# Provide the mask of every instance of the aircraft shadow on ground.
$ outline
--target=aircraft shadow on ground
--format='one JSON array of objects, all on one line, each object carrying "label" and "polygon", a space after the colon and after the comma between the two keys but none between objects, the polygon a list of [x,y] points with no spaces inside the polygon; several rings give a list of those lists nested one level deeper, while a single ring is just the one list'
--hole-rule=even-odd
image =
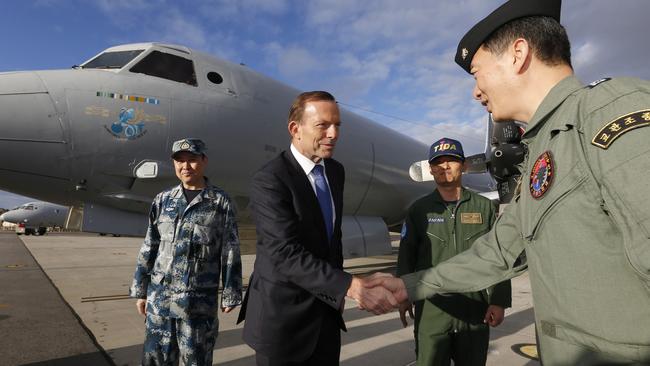
[{"label": "aircraft shadow on ground", "polygon": [[107,360],[105,356],[100,352],[95,352],[91,353],[83,354],[72,356],[62,358],[36,362],[33,363],[21,364],[21,366],[86,366],[91,365],[95,366],[110,365],[115,365],[111,359],[111,361]]}]

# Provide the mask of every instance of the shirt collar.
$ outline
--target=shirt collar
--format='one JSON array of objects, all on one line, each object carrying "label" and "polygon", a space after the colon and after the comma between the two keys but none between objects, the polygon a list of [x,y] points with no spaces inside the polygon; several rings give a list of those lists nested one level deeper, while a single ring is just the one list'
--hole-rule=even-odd
[{"label": "shirt collar", "polygon": [[582,88],[583,86],[576,76],[572,75],[567,77],[562,80],[552,88],[543,100],[526,127],[526,132],[524,138],[544,121],[548,115],[552,112],[568,97],[577,90]]},{"label": "shirt collar", "polygon": [[[458,199],[457,204],[464,202],[470,199],[470,191],[464,187],[462,185],[461,187],[461,192],[459,200]],[[439,190],[435,188],[434,192],[434,196],[437,200],[441,202],[445,202],[445,201],[442,197]]]},{"label": "shirt collar", "polygon": [[290,149],[293,155],[297,161],[304,171],[306,175],[309,175],[317,164],[323,166],[323,170],[325,168],[324,159],[321,159],[319,163],[315,163],[298,151],[296,147],[292,143]]},{"label": "shirt collar", "polygon": [[[184,195],[183,194],[183,187],[182,182],[173,188],[170,194],[172,198],[179,198]],[[204,176],[205,182],[205,186],[198,195],[202,196],[208,192],[212,190],[208,189],[211,185],[208,179],[208,177]],[[210,195],[209,192],[208,195]]]}]

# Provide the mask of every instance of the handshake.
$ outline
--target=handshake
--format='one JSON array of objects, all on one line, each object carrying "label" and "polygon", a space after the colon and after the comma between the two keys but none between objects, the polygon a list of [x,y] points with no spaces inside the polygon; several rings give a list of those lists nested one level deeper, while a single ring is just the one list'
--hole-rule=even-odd
[{"label": "handshake", "polygon": [[[407,326],[406,313],[414,320],[412,303],[409,299],[404,281],[387,273],[377,272],[370,276],[362,278],[354,276],[346,295],[354,299],[358,302],[360,309],[364,309],[377,315],[384,314],[395,309],[399,309],[400,317],[403,327]],[[483,322],[493,327],[500,325],[504,318],[504,308],[499,305],[488,305]]]},{"label": "handshake", "polygon": [[354,276],[346,295],[352,298],[358,302],[359,308],[364,309],[377,315],[386,313],[409,304],[408,296],[405,285],[402,279],[394,277],[391,274],[378,272],[370,276],[362,278]]}]

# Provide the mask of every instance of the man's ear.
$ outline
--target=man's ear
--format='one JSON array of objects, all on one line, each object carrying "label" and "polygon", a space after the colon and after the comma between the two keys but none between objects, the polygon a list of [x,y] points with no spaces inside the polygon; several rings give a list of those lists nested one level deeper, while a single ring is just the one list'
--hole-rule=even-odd
[{"label": "man's ear", "polygon": [[292,121],[294,120],[288,122],[288,131],[292,138],[297,138],[298,133],[299,129],[299,122],[297,121]]},{"label": "man's ear", "polygon": [[527,40],[523,38],[518,38],[511,44],[510,53],[511,51],[512,66],[514,67],[514,71],[518,74],[524,73],[530,65],[533,54],[529,44]]},{"label": "man's ear", "polygon": [[467,165],[465,159],[462,163],[462,167],[461,169],[462,173],[465,173],[467,170]]}]

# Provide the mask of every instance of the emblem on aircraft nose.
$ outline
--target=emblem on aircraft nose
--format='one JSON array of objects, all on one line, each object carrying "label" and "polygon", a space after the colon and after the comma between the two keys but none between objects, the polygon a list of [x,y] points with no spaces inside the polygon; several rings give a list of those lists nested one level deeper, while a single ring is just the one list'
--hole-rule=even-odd
[{"label": "emblem on aircraft nose", "polygon": [[145,132],[143,119],[139,110],[137,111],[133,108],[128,108],[122,107],[119,114],[119,120],[112,124],[109,131],[117,138],[125,138],[129,140],[132,140],[142,136]]}]

